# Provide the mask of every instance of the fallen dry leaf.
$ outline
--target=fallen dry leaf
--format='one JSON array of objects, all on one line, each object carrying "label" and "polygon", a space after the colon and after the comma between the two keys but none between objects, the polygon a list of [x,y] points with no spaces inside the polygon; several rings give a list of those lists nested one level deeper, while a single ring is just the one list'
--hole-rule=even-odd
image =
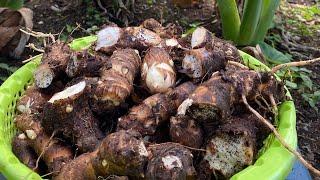
[{"label": "fallen dry leaf", "polygon": [[28,41],[30,36],[19,31],[20,28],[25,28],[32,29],[33,25],[32,19],[33,17],[33,11],[27,8],[22,8],[18,10],[12,10],[5,8],[0,8],[0,35],[1,33],[0,40],[0,54],[4,55],[8,55],[15,58],[19,58],[23,51],[27,42]]}]

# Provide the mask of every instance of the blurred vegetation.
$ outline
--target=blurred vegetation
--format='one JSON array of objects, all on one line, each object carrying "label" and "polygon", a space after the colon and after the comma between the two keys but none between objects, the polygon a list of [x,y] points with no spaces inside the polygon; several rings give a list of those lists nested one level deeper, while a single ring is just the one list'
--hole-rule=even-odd
[{"label": "blurred vegetation", "polygon": [[0,0],[0,7],[5,7],[15,10],[19,9],[23,6],[24,0]]}]

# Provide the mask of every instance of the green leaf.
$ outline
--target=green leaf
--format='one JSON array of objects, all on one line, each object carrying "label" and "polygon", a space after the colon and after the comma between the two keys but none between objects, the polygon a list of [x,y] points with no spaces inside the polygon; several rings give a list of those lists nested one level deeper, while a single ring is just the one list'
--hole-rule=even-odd
[{"label": "green leaf", "polygon": [[219,11],[219,12],[221,19],[222,29],[223,37],[227,40],[231,40],[235,42],[238,38],[240,27],[241,23],[239,14],[236,1],[234,0],[218,0],[216,1]]},{"label": "green leaf", "polygon": [[291,61],[291,57],[289,57],[276,49],[269,45],[264,42],[260,42],[259,45],[262,51],[262,52],[265,56],[268,62],[276,64],[281,64],[286,63]]},{"label": "green leaf", "polygon": [[309,76],[305,75],[307,74],[301,73],[300,72],[300,77],[302,80],[304,85],[310,89],[311,91],[312,89],[313,83]]},{"label": "green leaf", "polygon": [[0,81],[4,81],[2,82],[7,81],[5,80],[9,77],[1,76],[0,77]]},{"label": "green leaf", "polygon": [[314,92],[314,96],[317,96],[315,97],[320,98],[320,90]]},{"label": "green leaf", "polygon": [[299,70],[307,73],[312,73],[312,71],[308,69],[304,68],[299,68]]},{"label": "green leaf", "polygon": [[21,8],[23,6],[24,0],[0,0],[0,7],[6,7],[10,9],[17,10]]},{"label": "green leaf", "polygon": [[67,24],[66,27],[67,32],[70,33],[74,28],[71,26]]},{"label": "green leaf", "polygon": [[308,102],[309,105],[318,112],[318,107],[317,109],[316,102],[318,101],[316,101],[312,98],[309,97],[309,94],[304,94],[306,93],[302,94],[303,99]]},{"label": "green leaf", "polygon": [[183,35],[182,33],[182,38],[186,37],[191,34],[195,31],[196,27],[191,27],[193,28],[189,28]]},{"label": "green leaf", "polygon": [[9,66],[9,65],[4,63],[0,63],[0,69],[3,69],[7,71],[12,73],[16,71],[17,69],[18,68],[13,66]]},{"label": "green leaf", "polygon": [[292,89],[297,89],[298,87],[298,85],[296,83],[286,80],[285,83],[286,86]]}]

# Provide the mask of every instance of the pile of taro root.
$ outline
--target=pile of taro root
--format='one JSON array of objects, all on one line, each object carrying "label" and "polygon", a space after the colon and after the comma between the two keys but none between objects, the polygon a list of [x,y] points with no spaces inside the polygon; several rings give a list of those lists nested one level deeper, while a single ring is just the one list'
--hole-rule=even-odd
[{"label": "pile of taro root", "polygon": [[269,72],[256,72],[241,64],[242,60],[236,48],[230,43],[213,36],[209,31],[199,26],[191,35],[182,38],[179,28],[172,24],[163,26],[153,19],[147,19],[141,26],[120,28],[114,25],[107,26],[98,32],[98,41],[88,49],[75,52],[66,43],[57,42],[47,46],[40,65],[34,72],[34,85],[29,87],[17,103],[17,114],[15,118],[15,124],[19,131],[13,142],[13,150],[19,159],[37,173],[53,179],[95,179],[99,178],[124,179],[226,179],[255,162],[258,150],[262,147],[263,141],[270,132],[245,106],[241,97],[244,95],[252,107],[269,120],[273,116],[270,104],[280,102],[284,99],[283,86]]}]

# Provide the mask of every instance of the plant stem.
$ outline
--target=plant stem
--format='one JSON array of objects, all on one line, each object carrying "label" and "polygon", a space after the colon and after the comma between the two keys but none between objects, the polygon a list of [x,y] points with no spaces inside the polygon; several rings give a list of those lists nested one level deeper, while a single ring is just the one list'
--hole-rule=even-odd
[{"label": "plant stem", "polygon": [[225,39],[234,41],[235,43],[238,38],[239,31],[240,27],[240,20],[239,13],[237,7],[236,1],[234,0],[217,0],[217,3],[221,18],[223,35]]},{"label": "plant stem", "polygon": [[310,60],[302,61],[292,62],[281,64],[278,65],[272,68],[271,71],[273,74],[279,70],[283,68],[291,67],[304,66],[309,65],[313,63],[319,62],[320,61],[320,57]]},{"label": "plant stem", "polygon": [[266,35],[269,28],[273,20],[274,15],[276,10],[280,3],[280,0],[264,0],[263,2],[260,19],[253,38],[251,43],[254,44],[256,44],[264,40],[265,35]]},{"label": "plant stem", "polygon": [[282,145],[290,152],[298,158],[298,160],[312,172],[318,176],[320,176],[320,171],[312,166],[311,164],[304,159],[300,153],[287,144],[275,127],[267,120],[262,116],[261,116],[259,112],[258,112],[249,105],[247,101],[246,97],[243,93],[242,98],[243,102],[250,111],[264,124],[268,126],[268,127],[273,133]]},{"label": "plant stem", "polygon": [[252,40],[258,24],[262,7],[262,1],[264,0],[246,0],[243,15],[241,21],[240,31],[237,43],[239,45],[248,45],[250,44]]}]

